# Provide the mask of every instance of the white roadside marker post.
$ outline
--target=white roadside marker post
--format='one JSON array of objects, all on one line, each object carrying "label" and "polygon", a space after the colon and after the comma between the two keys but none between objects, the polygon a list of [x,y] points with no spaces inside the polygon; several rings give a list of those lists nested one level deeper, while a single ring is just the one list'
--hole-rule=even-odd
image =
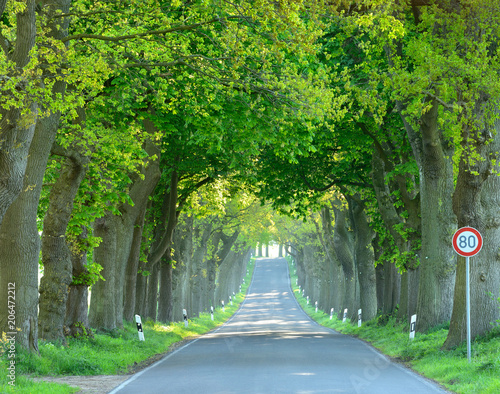
[{"label": "white roadside marker post", "polygon": [[417,315],[415,314],[411,316],[410,328],[410,332],[409,337],[410,339],[414,339],[415,335],[416,327],[416,319]]},{"label": "white roadside marker post", "polygon": [[330,320],[332,320],[334,311],[334,308],[331,308],[330,315]]},{"label": "white roadside marker post", "polygon": [[362,309],[358,309],[358,328],[361,327],[362,323]]},{"label": "white roadside marker post", "polygon": [[186,309],[183,309],[183,314],[184,324],[187,329],[188,326],[188,318]]},{"label": "white roadside marker post", "polygon": [[222,311],[225,312],[225,308],[224,301],[222,301]]},{"label": "white roadside marker post", "polygon": [[315,305],[315,311],[317,314],[318,308],[318,303],[316,300]]},{"label": "white roadside marker post", "polygon": [[344,309],[343,318],[343,322],[346,322],[348,310],[347,308]]},{"label": "white roadside marker post", "polygon": [[212,305],[211,307],[211,319],[213,322],[214,318],[214,309]]},{"label": "white roadside marker post", "polygon": [[309,296],[307,296],[307,305],[309,305]]},{"label": "white roadside marker post", "polygon": [[140,341],[145,341],[142,325],[141,318],[139,315],[135,315],[135,319],[138,331],[138,336]]},{"label": "white roadside marker post", "polygon": [[482,236],[479,231],[471,227],[462,227],[456,231],[451,242],[456,253],[466,258],[466,313],[467,335],[467,357],[469,362],[471,362],[471,339],[470,316],[470,257],[475,255],[481,250],[483,242]]}]

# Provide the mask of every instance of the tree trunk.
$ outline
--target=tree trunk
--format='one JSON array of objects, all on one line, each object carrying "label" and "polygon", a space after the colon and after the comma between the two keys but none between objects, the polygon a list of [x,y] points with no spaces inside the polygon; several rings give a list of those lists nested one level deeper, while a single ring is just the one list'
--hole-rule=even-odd
[{"label": "tree trunk", "polygon": [[139,264],[143,234],[146,206],[144,206],[141,212],[138,216],[134,225],[134,230],[132,244],[126,267],[125,276],[124,310],[123,314],[126,321],[134,321],[134,317],[136,313],[136,295]]},{"label": "tree trunk", "polygon": [[[417,265],[416,256],[418,256],[419,251],[412,250],[412,242],[415,243],[415,238],[420,232],[419,213],[416,207],[416,201],[409,196],[406,190],[406,184],[398,179],[398,190],[402,196],[406,196],[403,199],[405,209],[409,214],[409,219],[405,220],[397,211],[392,196],[391,190],[386,181],[387,172],[393,168],[392,163],[383,160],[381,153],[375,149],[372,156],[372,181],[376,197],[380,215],[388,232],[394,241],[395,247],[394,253],[398,253],[398,267],[403,273],[401,277],[400,300],[398,314],[398,318],[403,319],[407,317],[409,303],[415,304],[416,300],[416,295],[408,286],[408,277],[414,278],[414,274],[407,274],[408,271],[414,270]],[[401,233],[402,228],[407,229],[410,235],[404,237]],[[388,309],[392,310],[393,306],[388,305]],[[385,246],[390,246],[387,242]]]},{"label": "tree trunk", "polygon": [[206,310],[208,304],[207,300],[203,299],[204,294],[203,289],[206,277],[206,273],[204,273],[204,259],[207,253],[208,241],[210,237],[212,229],[212,222],[199,224],[195,227],[194,234],[194,242],[196,246],[192,259],[193,273],[190,278],[191,283],[193,312],[197,314]]},{"label": "tree trunk", "polygon": [[221,240],[222,232],[218,231],[212,235],[212,239],[210,241],[214,249],[211,256],[207,258],[206,264],[207,270],[207,294],[209,302],[209,307],[212,306],[215,308],[217,306],[215,297],[216,281],[218,261],[217,253],[219,248],[219,244]]},{"label": "tree trunk", "polygon": [[379,263],[375,268],[376,272],[377,288],[377,310],[379,314],[383,309],[384,301],[384,270],[383,265]]},{"label": "tree trunk", "polygon": [[[102,235],[111,237],[96,248],[96,252],[102,266],[107,265],[106,275],[113,279],[109,280],[103,275],[106,281],[100,281],[93,286],[91,305],[91,316],[90,320],[93,327],[100,329],[111,330],[115,328],[123,328],[124,305],[125,272],[129,264],[129,269],[135,269],[135,273],[130,275],[129,280],[133,282],[136,276],[142,231],[135,232],[137,224],[141,228],[149,196],[156,186],[160,177],[159,164],[159,149],[149,140],[145,142],[144,148],[150,158],[156,154],[156,159],[141,169],[143,177],[136,175],[133,183],[130,187],[130,195],[133,205],[126,203],[122,204],[119,208],[121,216],[114,216],[109,212],[104,219],[106,223]],[[101,315],[101,313],[110,313],[114,311],[114,319],[108,316]],[[136,235],[136,248],[132,250],[134,235]],[[105,301],[99,301],[94,296],[94,292],[96,297],[107,297]],[[135,300],[130,299],[129,307],[135,305]],[[107,243],[115,242],[114,247]],[[132,285],[134,290],[130,289],[132,293],[135,289],[135,284]],[[110,302],[114,302],[114,306],[109,306]],[[106,257],[104,253],[111,253]],[[108,306],[101,306],[101,302]],[[102,244],[106,245],[100,250]]]},{"label": "tree trunk", "polygon": [[356,291],[357,283],[356,269],[354,264],[353,243],[352,234],[348,233],[347,222],[347,210],[344,208],[338,208],[332,205],[335,217],[334,236],[333,240],[336,254],[342,266],[344,281],[344,289],[345,289],[343,297],[342,308],[348,308],[348,313],[350,318],[355,318],[357,315]]},{"label": "tree trunk", "polygon": [[396,309],[398,305],[400,300],[401,286],[401,276],[398,272],[397,269],[393,263],[386,261],[384,264],[384,276],[385,280],[384,293],[384,307],[383,312],[386,314],[393,314]]},{"label": "tree trunk", "polygon": [[116,266],[116,250],[117,246],[116,237],[117,224],[113,222],[120,220],[109,211],[105,217],[96,220],[94,227],[94,235],[101,238],[102,240],[98,247],[94,250],[93,255],[94,262],[102,266],[101,276],[105,279],[96,282],[92,287],[89,317],[89,321],[91,326],[98,329],[109,330],[113,330],[117,328],[116,315],[116,300],[115,296],[117,271]]},{"label": "tree trunk", "polygon": [[376,317],[377,309],[376,279],[375,270],[374,253],[371,244],[374,237],[374,232],[370,227],[365,212],[363,203],[359,201],[349,198],[349,206],[353,220],[352,220],[355,233],[355,259],[358,271],[358,277],[360,288],[360,309],[362,309],[363,320],[371,320]]},{"label": "tree trunk", "polygon": [[[498,252],[498,241],[500,237],[500,222],[498,215],[500,208],[500,179],[497,174],[500,166],[493,167],[489,159],[497,156],[500,149],[500,121],[496,121],[494,139],[484,143],[487,139],[473,141],[476,154],[486,160],[472,164],[465,147],[459,166],[459,172],[455,192],[453,196],[453,207],[458,219],[458,227],[470,226],[478,230],[483,238],[483,246],[480,252],[475,256],[470,258],[470,293],[471,315],[471,339],[483,335],[494,327],[500,318],[498,301],[500,289],[500,271],[498,267],[500,256]],[[459,256],[454,297],[453,313],[451,319],[449,332],[444,347],[451,348],[460,344],[466,337],[466,325],[465,258]]]},{"label": "tree trunk", "polygon": [[[0,175],[0,220],[3,216],[0,232],[0,290],[4,295],[14,285],[22,302],[16,304],[16,327],[21,330],[16,334],[16,343],[33,351],[38,351],[38,318],[37,314],[38,298],[38,268],[40,241],[36,224],[38,203],[48,158],[59,124],[60,113],[45,108],[49,113],[47,117],[37,120],[30,146],[33,123],[29,118],[36,115],[36,107],[31,102],[27,105],[33,112],[21,119],[14,113],[8,113],[15,118],[2,118],[2,150],[17,145],[10,153],[0,152],[0,168],[10,171],[9,176]],[[17,40],[12,60],[22,69],[29,60],[29,52],[34,43],[35,26],[34,1],[28,1],[25,11],[18,15]],[[49,29],[49,36],[59,39],[66,35],[69,19],[65,18],[55,23],[52,17],[50,24],[44,27]],[[56,11],[68,12],[70,0],[48,5],[47,12],[49,18]],[[9,332],[7,308],[0,309],[0,330]],[[52,91],[53,96],[64,95],[66,85],[62,80],[54,83]],[[47,69],[42,76],[46,77],[55,77]],[[25,175],[21,194],[19,192],[19,183],[22,179]],[[29,145],[29,153],[25,168],[25,154]],[[20,126],[21,123],[29,126]]]},{"label": "tree trunk", "polygon": [[[8,209],[23,189],[23,184],[28,158],[28,154],[35,130],[38,109],[36,103],[26,102],[23,109],[29,109],[25,115],[21,115],[22,108],[14,108],[7,110],[0,108],[0,226]],[[25,9],[17,14],[16,19],[17,28],[15,46],[14,50],[3,52],[3,56],[16,64],[11,76],[15,76],[30,62],[30,52],[35,45],[36,35],[36,16],[34,0],[27,0]],[[1,12],[5,12],[5,3]],[[1,94],[8,94],[6,91]]]},{"label": "tree trunk", "polygon": [[[24,301],[16,304],[16,323],[21,330],[17,335],[16,342],[21,346],[37,351],[38,323],[38,266],[40,247],[40,239],[36,224],[38,204],[45,171],[50,151],[59,124],[59,114],[53,114],[37,122],[36,130],[31,144],[23,190],[6,213],[0,229],[0,270],[0,290],[7,294],[9,283],[15,283],[16,291]],[[7,308],[0,310],[0,326],[5,332],[12,331],[7,329]]]},{"label": "tree trunk", "polygon": [[190,317],[192,315],[190,302],[192,298],[187,295],[190,290],[190,283],[189,279],[191,271],[192,244],[191,240],[192,222],[192,216],[186,215],[178,224],[174,233],[174,237],[173,248],[174,252],[173,259],[175,262],[175,267],[173,271],[173,281],[172,285],[173,301],[172,308],[173,306],[173,321],[181,321],[183,318],[183,308],[187,311]]},{"label": "tree trunk", "polygon": [[172,280],[173,272],[172,259],[168,251],[165,257],[164,257],[159,269],[160,283],[159,291],[158,312],[158,321],[166,323],[173,321],[173,307],[172,303],[173,299],[172,294]]},{"label": "tree trunk", "polygon": [[143,273],[144,268],[145,270],[145,265],[141,264],[139,266],[139,272],[137,273],[136,284],[135,311],[135,313],[145,318],[146,314],[146,306],[147,284],[147,277]]},{"label": "tree trunk", "polygon": [[177,262],[176,269],[180,267],[182,268],[181,282],[179,283],[180,287],[175,288],[177,296],[173,297],[177,300],[177,306],[174,305],[178,312],[178,316],[182,319],[182,309],[187,309],[189,316],[197,316],[199,306],[193,307],[192,298],[193,288],[191,287],[192,283],[191,279],[195,273],[193,266],[193,231],[194,219],[193,215],[185,215],[181,228],[178,227],[174,241],[174,249],[175,251],[174,258]]},{"label": "tree trunk", "polygon": [[[80,282],[70,284],[68,294],[65,321],[65,336],[80,337],[88,336],[93,337],[93,334],[90,328],[88,317],[88,294],[89,282]],[[81,278],[88,275],[87,264],[87,252],[81,249],[81,244],[83,244],[87,236],[87,232],[84,227],[81,234],[70,244],[73,278]]]},{"label": "tree trunk", "polygon": [[145,315],[146,319],[150,319],[157,322],[158,300],[158,294],[159,286],[158,288],[159,280],[159,264],[154,264],[150,269],[150,274],[147,278],[147,287],[146,308]]},{"label": "tree trunk", "polygon": [[262,245],[259,241],[257,249],[257,257],[261,257],[263,256],[262,249]]},{"label": "tree trunk", "polygon": [[452,149],[443,138],[438,128],[437,120],[438,116],[438,106],[435,101],[431,109],[421,117],[422,153],[420,165],[421,214],[422,218],[422,236],[421,259],[417,311],[417,330],[423,332],[450,319],[452,309],[456,262],[450,239],[456,228],[456,220],[451,205],[453,189],[453,180]]},{"label": "tree trunk", "polygon": [[88,159],[83,160],[80,155],[76,154],[66,160],[62,165],[60,175],[50,193],[48,210],[45,216],[42,237],[42,258],[44,273],[40,283],[39,318],[39,338],[50,341],[60,340],[65,344],[65,337],[63,331],[64,322],[66,315],[66,308],[69,286],[73,280],[71,255],[66,238],[66,230],[72,213],[74,200],[86,172],[86,166]]},{"label": "tree trunk", "polygon": [[333,308],[338,313],[342,307],[343,289],[342,284],[344,280],[340,262],[337,257],[335,250],[333,239],[333,229],[332,225],[333,221],[329,208],[325,206],[321,210],[322,229],[324,246],[329,268],[326,272],[329,272],[327,282],[330,292],[327,308]]}]

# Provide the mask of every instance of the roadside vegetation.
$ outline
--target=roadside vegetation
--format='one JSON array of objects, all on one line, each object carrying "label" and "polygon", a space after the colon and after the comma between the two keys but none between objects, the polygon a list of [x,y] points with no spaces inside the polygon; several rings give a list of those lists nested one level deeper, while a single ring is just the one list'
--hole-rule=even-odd
[{"label": "roadside vegetation", "polygon": [[409,339],[409,323],[405,320],[398,320],[395,316],[387,315],[380,315],[370,321],[362,322],[362,326],[358,328],[358,322],[349,320],[343,323],[340,311],[335,310],[331,320],[330,315],[319,309],[315,311],[315,300],[311,300],[307,305],[307,293],[303,297],[296,282],[297,277],[294,266],[290,266],[290,273],[293,292],[297,300],[306,313],[315,321],[321,325],[345,334],[357,337],[372,344],[376,348],[396,361],[404,364],[426,377],[434,380],[453,392],[460,393],[491,394],[500,392],[500,329],[496,328],[486,336],[476,338],[472,343],[472,359],[470,364],[467,359],[467,350],[465,342],[450,350],[441,350],[449,331],[449,322],[432,328],[425,333],[416,333],[413,340]]},{"label": "roadside vegetation", "polygon": [[237,311],[245,296],[252,277],[255,259],[251,259],[248,265],[248,271],[240,291],[233,299],[233,305],[227,300],[224,313],[221,307],[214,308],[214,318],[212,322],[210,313],[201,313],[199,318],[189,319],[187,329],[182,321],[166,324],[149,320],[143,323],[145,341],[139,341],[135,323],[125,322],[124,329],[107,332],[94,332],[94,338],[70,339],[66,346],[56,342],[39,341],[39,356],[20,347],[15,349],[17,358],[15,387],[9,386],[7,375],[8,355],[5,351],[0,359],[0,393],[56,393],[74,393],[79,390],[66,385],[44,382],[34,382],[31,377],[82,375],[82,376],[123,374],[138,371],[137,365],[148,366],[147,359],[153,359],[171,350],[173,345],[187,339],[192,339],[208,332],[223,324]]}]

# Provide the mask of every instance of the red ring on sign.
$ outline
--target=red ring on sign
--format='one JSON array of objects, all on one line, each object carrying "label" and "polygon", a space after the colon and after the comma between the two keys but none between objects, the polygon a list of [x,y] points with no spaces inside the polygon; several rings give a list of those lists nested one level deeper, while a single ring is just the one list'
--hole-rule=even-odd
[{"label": "red ring on sign", "polygon": [[[481,250],[483,243],[482,237],[478,230],[474,228],[470,227],[463,227],[456,231],[456,232],[453,237],[452,244],[454,249],[456,253],[464,257],[469,257],[473,256],[479,252]],[[470,252],[465,252],[460,249],[457,242],[458,238],[463,232],[468,232],[466,231],[471,232],[476,235],[478,243],[478,244],[474,250]]]}]

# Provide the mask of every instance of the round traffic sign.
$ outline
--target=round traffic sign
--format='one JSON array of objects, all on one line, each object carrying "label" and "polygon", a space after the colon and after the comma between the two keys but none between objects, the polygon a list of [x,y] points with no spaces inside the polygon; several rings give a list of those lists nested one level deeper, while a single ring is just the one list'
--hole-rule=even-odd
[{"label": "round traffic sign", "polygon": [[454,250],[460,255],[466,257],[470,257],[475,255],[481,250],[483,242],[481,234],[475,229],[471,227],[464,227],[457,230],[453,237],[453,241],[452,242]]}]

